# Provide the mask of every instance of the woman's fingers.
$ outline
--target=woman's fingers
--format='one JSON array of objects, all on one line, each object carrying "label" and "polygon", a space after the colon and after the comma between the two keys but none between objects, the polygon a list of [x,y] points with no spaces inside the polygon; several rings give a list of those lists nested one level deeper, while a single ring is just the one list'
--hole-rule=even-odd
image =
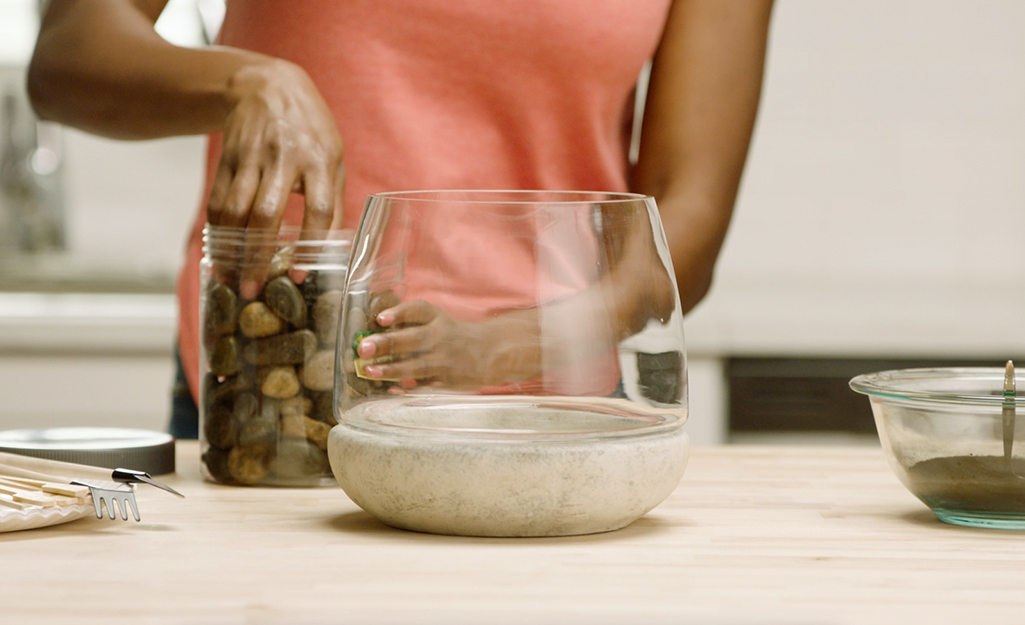
[{"label": "woman's fingers", "polygon": [[[365,361],[364,370],[369,378],[398,381],[403,388],[440,381],[453,388],[460,387],[472,388],[479,382],[478,377],[485,372],[478,370],[480,359],[474,355],[472,346],[477,340],[474,324],[458,322],[440,308],[423,300],[415,300],[397,305],[382,311],[376,318],[387,330],[365,337],[357,347],[358,356]],[[389,323],[382,323],[381,318],[386,318]]]},{"label": "woman's fingers", "polygon": [[345,186],[345,173],[344,160],[340,159],[334,171],[333,183],[334,203],[335,208],[333,218],[330,227],[334,231],[342,228],[344,215],[343,206],[343,202]]},{"label": "woman's fingers", "polygon": [[304,193],[305,200],[301,237],[312,240],[315,232],[341,226],[342,207],[337,176],[342,160],[342,146],[331,111],[323,101],[315,85],[300,67],[284,61],[275,60],[243,67],[231,79],[236,100],[223,133],[223,150],[209,198],[208,217],[210,225],[247,228],[243,270],[240,279],[240,295],[250,299],[257,296],[266,277],[274,250],[272,244],[283,219],[289,196],[292,192]]},{"label": "woman's fingers", "polygon": [[277,161],[269,170],[265,170],[249,214],[244,254],[239,289],[240,296],[249,300],[256,299],[268,274],[270,262],[276,249],[277,237],[266,233],[276,233],[280,226],[281,218],[295,179],[295,175],[288,163]]},{"label": "woman's fingers", "polygon": [[423,300],[416,300],[403,303],[378,313],[376,320],[381,326],[386,328],[394,326],[409,325],[423,325],[429,323],[443,313],[438,307]]},{"label": "woman's fingers", "polygon": [[311,238],[314,231],[321,231],[329,229],[335,216],[336,209],[340,209],[340,205],[335,203],[335,168],[318,164],[307,169],[303,174],[304,210],[302,229],[304,238]]},{"label": "woman's fingers", "polygon": [[380,358],[386,356],[404,357],[429,350],[435,347],[438,341],[438,330],[428,325],[403,328],[375,334],[363,339],[358,346],[358,355],[362,358]]},{"label": "woman's fingers", "polygon": [[258,165],[247,165],[237,168],[233,168],[222,160],[215,178],[215,183],[208,206],[208,220],[212,225],[230,227],[247,227],[249,213],[261,181],[261,173]]},{"label": "woman's fingers", "polygon": [[[325,238],[325,231],[331,228],[334,221],[335,213],[341,213],[341,202],[335,203],[333,169],[325,168],[321,163],[307,169],[300,181],[304,195],[304,211],[300,239],[304,241],[315,241]],[[292,280],[298,284],[305,280],[307,271],[292,268],[289,273]],[[323,249],[318,246],[305,247],[305,252],[311,256],[317,256]]]},{"label": "woman's fingers", "polygon": [[[425,353],[413,357],[389,363],[380,363],[367,366],[365,370],[369,377],[384,380],[402,381],[402,386],[407,387],[415,386],[415,381],[420,380],[428,380],[437,376],[441,371],[438,359],[433,353]],[[414,381],[411,385],[409,381]]]}]

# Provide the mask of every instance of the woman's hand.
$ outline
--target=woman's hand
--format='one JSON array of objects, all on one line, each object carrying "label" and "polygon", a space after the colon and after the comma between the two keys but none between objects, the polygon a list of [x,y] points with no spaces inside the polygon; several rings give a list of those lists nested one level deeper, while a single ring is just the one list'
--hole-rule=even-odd
[{"label": "woman's hand", "polygon": [[421,299],[400,304],[379,313],[375,320],[385,331],[364,338],[358,345],[357,354],[362,360],[381,360],[363,368],[370,379],[397,380],[404,387],[427,384],[455,390],[471,390],[525,379],[539,373],[540,351],[539,342],[540,334],[532,315],[510,313],[477,323],[456,320],[444,310]]},{"label": "woman's hand", "polygon": [[[292,192],[304,194],[303,238],[311,238],[310,231],[341,227],[343,171],[343,146],[332,115],[313,82],[300,67],[282,60],[268,59],[262,62],[241,67],[231,78],[228,90],[235,103],[225,121],[222,153],[209,199],[208,220],[213,225],[278,231],[289,196]],[[266,277],[271,251],[269,246],[256,245],[247,237],[245,268],[240,278],[240,294],[249,300],[256,297]]]}]

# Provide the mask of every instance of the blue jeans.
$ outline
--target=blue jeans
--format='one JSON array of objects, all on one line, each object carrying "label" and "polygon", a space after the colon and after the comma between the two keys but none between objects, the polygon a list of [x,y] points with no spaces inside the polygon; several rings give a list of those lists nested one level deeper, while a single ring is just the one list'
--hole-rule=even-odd
[{"label": "blue jeans", "polygon": [[171,414],[169,426],[169,433],[177,439],[198,439],[198,409],[190,391],[184,371],[179,350],[175,348],[176,373],[171,395]]}]

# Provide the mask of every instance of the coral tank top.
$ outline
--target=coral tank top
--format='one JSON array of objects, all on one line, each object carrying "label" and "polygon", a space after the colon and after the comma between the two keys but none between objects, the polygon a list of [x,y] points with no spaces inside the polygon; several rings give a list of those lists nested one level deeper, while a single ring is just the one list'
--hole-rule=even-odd
[{"label": "coral tank top", "polygon": [[[377,192],[424,189],[553,189],[603,191],[627,191],[629,137],[634,88],[642,65],[653,55],[661,37],[671,0],[553,0],[525,3],[519,0],[324,0],[229,0],[218,43],[287,59],[305,68],[334,114],[345,149],[344,227],[355,228],[366,196]],[[205,206],[220,153],[219,136],[209,139],[205,198],[189,236],[185,262],[178,281],[180,353],[193,396],[198,399],[201,232],[206,222]],[[302,199],[292,196],[283,223],[301,224]]]}]

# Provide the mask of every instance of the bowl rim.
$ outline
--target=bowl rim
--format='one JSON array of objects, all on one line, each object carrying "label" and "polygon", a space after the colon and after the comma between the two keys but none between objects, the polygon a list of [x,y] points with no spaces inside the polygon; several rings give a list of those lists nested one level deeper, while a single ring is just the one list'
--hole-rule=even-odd
[{"label": "bowl rim", "polygon": [[[885,370],[858,375],[850,380],[849,385],[853,391],[872,397],[928,403],[948,404],[968,406],[1012,407],[1025,407],[1025,395],[1019,393],[1012,397],[1008,397],[1003,394],[1003,381],[1006,370],[1002,367],[934,367]],[[982,394],[975,392],[944,392],[915,390],[899,387],[900,382],[917,381],[952,377],[958,377],[968,380],[994,379],[993,394]],[[1015,377],[1016,388],[1025,388],[1025,376],[1016,372]]]},{"label": "bowl rim", "polygon": [[[492,395],[471,397],[429,396],[381,399],[358,404],[339,419],[337,427],[342,426],[379,436],[463,444],[493,443],[516,444],[538,444],[542,443],[573,444],[607,442],[671,434],[682,430],[688,415],[664,410],[651,410],[649,414],[641,414],[641,407],[631,402],[629,407],[615,404],[616,400],[605,398],[564,398],[549,396],[500,396]],[[476,404],[570,409],[578,408],[616,418],[638,419],[638,426],[610,430],[593,430],[539,431],[436,427],[397,424],[374,418],[374,413],[386,413],[397,404],[416,405],[441,409],[456,406],[471,406]],[[352,412],[362,407],[371,413],[353,416]],[[586,406],[582,404],[581,399],[587,399]]]}]

